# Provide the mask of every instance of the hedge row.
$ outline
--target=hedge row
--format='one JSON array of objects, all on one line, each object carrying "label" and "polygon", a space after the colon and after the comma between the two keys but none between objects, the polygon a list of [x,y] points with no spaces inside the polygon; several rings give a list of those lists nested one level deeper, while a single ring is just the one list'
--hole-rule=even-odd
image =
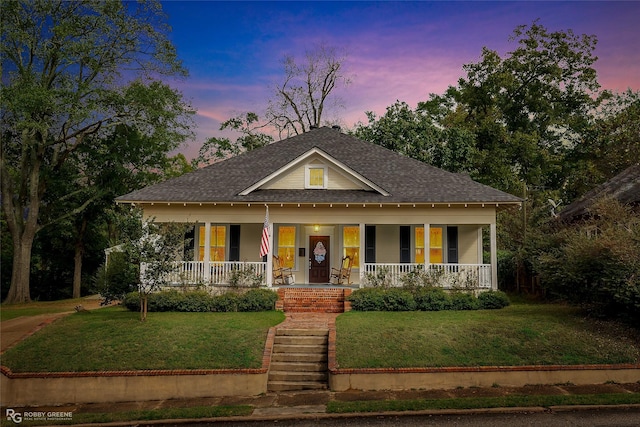
[{"label": "hedge row", "polygon": [[421,287],[409,289],[399,288],[382,288],[374,287],[355,290],[347,299],[351,302],[353,311],[416,311],[465,310],[490,309],[498,309],[508,306],[510,302],[506,294],[500,291],[488,291],[481,293],[476,298],[472,293],[460,292],[449,293],[438,287]]},{"label": "hedge row", "polygon": [[[185,312],[245,312],[268,311],[273,310],[278,297],[277,293],[266,289],[251,289],[242,294],[230,292],[214,296],[204,291],[179,292],[175,290],[168,290],[150,294],[148,298],[148,312],[164,312],[168,311]],[[126,295],[123,302],[126,308],[132,311],[140,311],[140,296],[138,292],[133,292]]]}]

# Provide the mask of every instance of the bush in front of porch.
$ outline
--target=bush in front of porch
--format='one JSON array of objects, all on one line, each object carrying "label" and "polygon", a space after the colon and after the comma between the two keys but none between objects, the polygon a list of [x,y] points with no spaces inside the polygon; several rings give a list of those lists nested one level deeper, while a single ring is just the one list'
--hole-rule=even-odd
[{"label": "bush in front of porch", "polygon": [[[176,290],[167,290],[150,294],[148,302],[148,311],[153,312],[166,312],[170,311],[179,312],[253,312],[274,310],[278,295],[273,291],[265,289],[251,289],[241,294],[232,291],[217,295],[212,295],[205,291],[194,291],[180,292]],[[140,311],[140,298],[138,292],[133,292],[126,295],[123,303],[130,311]]]},{"label": "bush in front of porch", "polygon": [[429,311],[452,310],[499,309],[510,305],[508,297],[503,291],[489,291],[481,293],[476,297],[472,292],[454,291],[449,293],[441,288],[433,286],[421,286],[419,287],[389,288],[376,287],[359,289],[353,292],[347,299],[351,304],[353,310],[358,311]]}]

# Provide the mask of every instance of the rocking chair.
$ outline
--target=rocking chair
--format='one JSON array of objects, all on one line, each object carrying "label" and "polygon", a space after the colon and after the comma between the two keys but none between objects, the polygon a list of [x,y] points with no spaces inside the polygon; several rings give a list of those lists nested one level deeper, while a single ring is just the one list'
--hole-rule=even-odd
[{"label": "rocking chair", "polygon": [[284,285],[292,284],[293,280],[293,275],[291,269],[284,266],[280,257],[273,255],[273,283],[277,285],[277,284]]},{"label": "rocking chair", "polygon": [[353,261],[351,257],[347,255],[342,259],[340,269],[332,268],[331,279],[336,280],[335,284],[342,285],[351,285],[350,277]]}]

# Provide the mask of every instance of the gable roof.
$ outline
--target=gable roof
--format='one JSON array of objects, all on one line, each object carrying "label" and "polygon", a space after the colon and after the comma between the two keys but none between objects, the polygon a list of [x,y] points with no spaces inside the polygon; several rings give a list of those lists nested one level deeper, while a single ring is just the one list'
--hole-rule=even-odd
[{"label": "gable roof", "polygon": [[612,197],[616,199],[621,203],[627,205],[640,205],[640,164],[636,164],[626,169],[622,172],[599,186],[587,192],[584,196],[570,204],[561,211],[559,215],[562,220],[569,221],[575,218],[587,215],[591,206],[599,199],[605,197]]},{"label": "gable roof", "polygon": [[[522,199],[471,180],[468,176],[448,172],[328,127],[322,127],[219,162],[193,172],[118,197],[116,201],[122,203],[153,202],[206,203],[217,202],[325,203],[519,203]],[[371,184],[372,190],[322,190],[314,189],[302,190],[260,189],[260,183],[313,150],[319,150],[335,164],[342,164],[349,168],[348,173]]]}]

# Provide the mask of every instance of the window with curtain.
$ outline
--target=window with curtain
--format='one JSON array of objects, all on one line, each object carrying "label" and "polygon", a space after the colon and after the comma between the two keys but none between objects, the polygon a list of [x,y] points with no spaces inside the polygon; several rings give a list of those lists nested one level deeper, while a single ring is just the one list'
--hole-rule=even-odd
[{"label": "window with curtain", "polygon": [[443,231],[442,227],[430,227],[430,263],[443,263]]},{"label": "window with curtain", "polygon": [[[212,225],[210,233],[211,238],[210,247],[210,261],[225,261],[226,235],[226,226],[222,225]],[[199,260],[203,262],[205,251],[205,226],[199,226]]]},{"label": "window with curtain", "polygon": [[343,229],[343,256],[350,256],[353,261],[352,266],[354,268],[359,268],[360,236],[360,226],[344,226]]},{"label": "window with curtain", "polygon": [[424,227],[415,227],[415,263],[425,263],[424,238]]},{"label": "window with curtain", "polygon": [[296,232],[296,226],[280,226],[278,229],[278,246],[277,250],[278,256],[283,264],[284,267],[293,269],[295,268]]}]

